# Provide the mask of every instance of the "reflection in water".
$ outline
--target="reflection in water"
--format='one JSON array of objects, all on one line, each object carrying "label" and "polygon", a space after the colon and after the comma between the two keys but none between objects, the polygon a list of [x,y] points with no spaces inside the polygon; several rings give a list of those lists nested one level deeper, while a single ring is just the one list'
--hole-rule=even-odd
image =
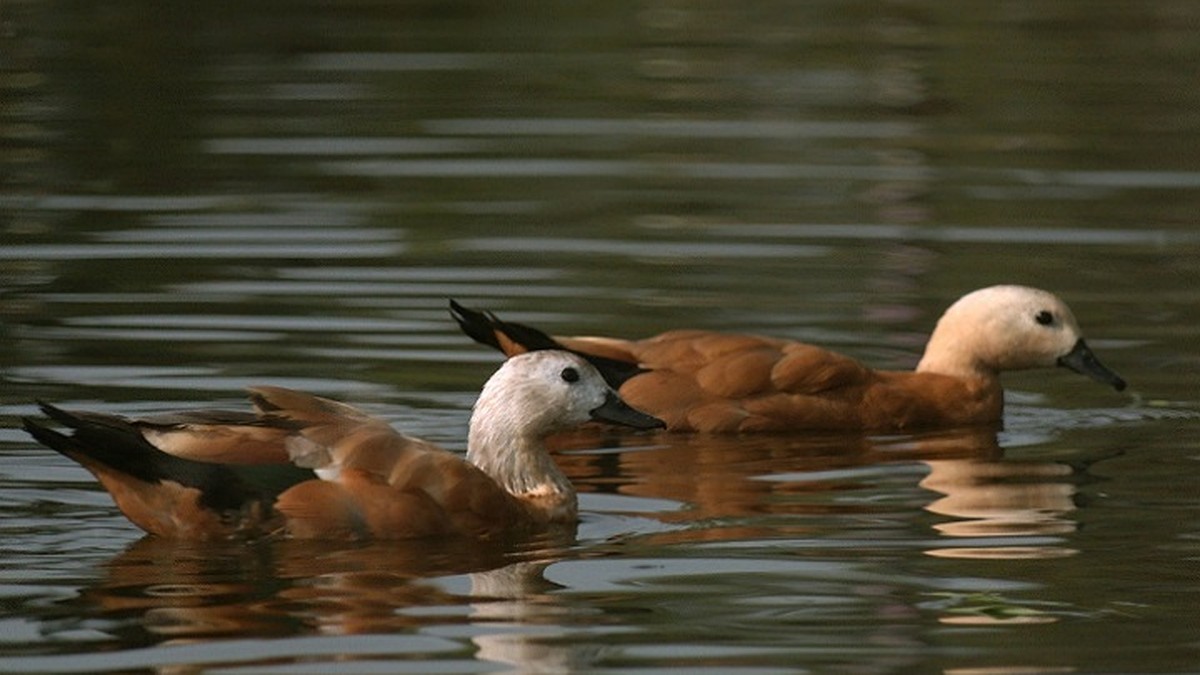
[{"label": "reflection in water", "polygon": [[[542,577],[548,565],[566,555],[569,537],[496,547],[472,542],[373,543],[359,546],[306,541],[241,542],[194,544],[145,536],[107,564],[105,578],[66,604],[93,606],[112,621],[107,630],[128,645],[179,645],[232,637],[280,637],[309,634],[338,635],[398,634],[449,623],[472,625],[479,659],[541,669],[568,670],[567,662],[586,663],[591,649],[573,650],[540,643],[532,638],[563,631],[569,612],[550,592],[560,587]],[[455,576],[469,575],[469,589],[455,593]],[[227,662],[237,662],[245,656],[231,651]]]},{"label": "reflection in water", "polygon": [[926,462],[932,471],[921,483],[922,487],[946,495],[925,507],[931,512],[959,519],[935,525],[938,531],[949,537],[980,538],[983,546],[941,547],[927,551],[931,555],[946,557],[975,558],[1048,558],[1076,554],[1076,550],[1047,545],[994,545],[995,539],[1061,535],[1075,531],[1076,523],[1063,516],[1075,510],[1072,468],[1065,464],[1055,462],[1013,461],[983,462],[963,458],[963,460],[931,460]]},{"label": "reflection in water", "polygon": [[1061,603],[1024,599],[1015,599],[996,592],[973,593],[939,592],[930,594],[934,599],[921,604],[923,609],[937,611],[939,623],[953,625],[991,626],[1020,624],[1044,624],[1058,622],[1062,616],[1073,613],[1071,608]]},{"label": "reflection in water", "polygon": [[[169,642],[226,636],[273,636],[312,632],[342,635],[399,631],[428,623],[417,608],[435,606],[464,606],[464,600],[431,580],[470,572],[487,575],[490,569],[528,569],[530,576],[561,555],[571,541],[561,538],[501,544],[459,541],[430,541],[418,543],[375,542],[359,546],[301,541],[234,542],[198,545],[145,536],[107,564],[104,581],[85,590],[79,600],[99,607],[106,615],[131,617],[146,636],[137,642]],[[502,575],[486,592],[502,597],[521,597],[532,588],[532,582],[512,573]]]},{"label": "reflection in water", "polygon": [[478,648],[477,659],[517,666],[521,672],[569,673],[595,662],[596,650],[588,646],[578,647],[545,638],[567,634],[572,610],[549,593],[562,588],[543,578],[549,561],[540,560],[515,563],[501,568],[471,574],[471,624],[482,628],[482,632],[470,638]]},{"label": "reflection in water", "polygon": [[[570,670],[601,658],[594,642],[573,647],[553,638],[590,624],[603,631],[596,606],[575,607],[543,573],[551,562],[601,554],[611,546],[668,547],[762,540],[832,545],[850,535],[863,548],[881,545],[878,521],[896,520],[905,529],[926,527],[911,520],[921,509],[950,518],[933,526],[943,537],[970,538],[970,546],[943,547],[917,535],[912,543],[939,557],[1045,558],[1064,554],[1041,538],[1071,532],[1072,469],[1060,463],[1005,460],[991,430],[947,432],[911,437],[740,437],[662,434],[645,436],[590,429],[557,437],[559,463],[585,495],[609,493],[635,504],[658,503],[661,510],[637,514],[672,526],[652,531],[619,533],[609,541],[580,547],[569,536],[494,546],[469,542],[376,543],[332,546],[319,542],[279,541],[200,546],[145,537],[107,564],[105,578],[73,602],[90,604],[118,623],[110,630],[128,644],[167,644],[226,636],[351,635],[404,632],[446,622],[468,625],[478,658],[533,669]],[[1015,613],[991,609],[997,603],[959,594],[934,608],[956,623]],[[883,582],[846,565],[843,591],[852,599]],[[454,576],[469,575],[469,590],[452,591]],[[836,568],[823,565],[810,572],[820,578]],[[891,497],[878,500],[880,485]],[[940,494],[932,499],[918,486]],[[1017,599],[1004,606],[1022,607]]]},{"label": "reflection in water", "polygon": [[[822,343],[891,367],[909,366],[943,302],[986,281],[1026,281],[1060,290],[1132,361],[1145,396],[1194,407],[1196,298],[1197,124],[1200,3],[1166,0],[1131,3],[776,3],[523,3],[221,3],[74,3],[0,1],[0,376],[8,418],[31,412],[34,397],[121,408],[172,409],[201,389],[237,401],[241,385],[262,381],[401,406],[405,431],[458,444],[487,357],[450,329],[444,299],[478,300],[532,323],[647,334],[682,325],[745,329]],[[1063,464],[998,449],[994,438],[634,439],[611,445],[575,444],[559,456],[585,492],[581,541],[485,552],[259,545],[189,549],[147,539],[92,573],[127,531],[103,495],[6,429],[0,435],[25,455],[4,464],[0,671],[200,670],[210,663],[253,663],[257,670],[335,670],[431,672],[486,670],[473,656],[530,670],[587,664],[655,670],[686,665],[841,672],[1195,669],[1193,610],[1196,532],[1178,530],[1194,510],[1192,420],[1157,420],[1161,462],[1128,462],[1087,514],[1107,527],[1074,530],[1076,491],[1097,495]],[[1083,417],[1087,393],[1037,386],[1044,395],[1011,409],[1001,441],[1074,457],[1146,435],[1145,410]],[[1140,602],[1157,621],[1091,620],[1009,628],[1000,621],[1039,621],[1121,601]],[[75,661],[15,665],[9,654],[81,655]],[[548,587],[537,563],[565,558],[548,573],[566,589]],[[988,630],[931,627],[930,616]],[[564,580],[562,566],[589,575]]]},{"label": "reflection in water", "polygon": [[[823,517],[826,528],[831,517],[876,513],[882,508],[876,501],[854,499],[855,494],[875,486],[881,481],[907,481],[910,473],[898,467],[914,465],[929,471],[918,486],[941,495],[922,506],[928,512],[951,518],[933,526],[942,536],[972,540],[969,546],[938,546],[926,552],[941,557],[1037,558],[1066,556],[1073,552],[1040,539],[1073,532],[1076,524],[1063,516],[1075,510],[1074,469],[1060,462],[1005,459],[992,429],[932,433],[911,437],[807,436],[747,437],[661,434],[653,438],[654,446],[631,449],[616,455],[578,451],[558,454],[571,479],[584,490],[615,491],[623,495],[676,500],[688,508],[654,515],[664,522],[686,523],[689,527],[656,536],[661,540],[690,541],[785,537],[811,533],[817,515]],[[597,447],[593,430],[559,437],[560,449]],[[619,443],[620,438],[606,438],[604,445]],[[646,443],[645,437],[624,441]]]}]

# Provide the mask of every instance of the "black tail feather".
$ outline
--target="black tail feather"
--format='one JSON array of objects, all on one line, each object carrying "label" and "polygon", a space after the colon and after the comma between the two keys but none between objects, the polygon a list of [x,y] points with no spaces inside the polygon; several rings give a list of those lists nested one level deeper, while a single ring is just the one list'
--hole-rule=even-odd
[{"label": "black tail feather", "polygon": [[452,299],[449,302],[451,316],[458,324],[463,333],[478,343],[500,350],[501,346],[496,338],[492,323],[496,317],[465,307]]},{"label": "black tail feather", "polygon": [[219,511],[237,511],[248,502],[261,499],[262,495],[244,482],[232,468],[222,465],[195,461],[173,456],[160,450],[148,442],[135,427],[114,416],[70,412],[40,401],[39,406],[52,419],[75,431],[72,435],[65,435],[29,418],[23,420],[24,429],[38,442],[75,461],[86,459],[143,482],[153,484],[168,480],[200,490],[200,505]]},{"label": "black tail feather", "polygon": [[[53,420],[70,428],[77,429],[81,424],[80,418],[75,415],[57,407],[45,401],[39,399],[36,402],[41,411]],[[31,422],[27,418],[25,422]]]},{"label": "black tail feather", "polygon": [[493,314],[470,309],[465,307],[453,300],[450,300],[451,315],[459,325],[463,332],[477,342],[499,350],[502,348],[496,336],[497,331],[531,351],[544,350],[564,350],[565,348],[546,333],[530,326],[503,321]]},{"label": "black tail feather", "polygon": [[560,350],[569,351],[583,357],[597,369],[612,388],[617,389],[627,380],[646,371],[637,364],[569,349],[541,330],[522,324],[503,321],[492,313],[469,309],[452,299],[449,302],[452,316],[466,335],[478,343],[504,351],[496,335],[498,331],[530,351],[545,350]]},{"label": "black tail feather", "polygon": [[71,438],[40,424],[29,418],[22,418],[23,428],[29,434],[38,442],[43,445],[64,454],[69,451],[78,452],[76,445]]}]

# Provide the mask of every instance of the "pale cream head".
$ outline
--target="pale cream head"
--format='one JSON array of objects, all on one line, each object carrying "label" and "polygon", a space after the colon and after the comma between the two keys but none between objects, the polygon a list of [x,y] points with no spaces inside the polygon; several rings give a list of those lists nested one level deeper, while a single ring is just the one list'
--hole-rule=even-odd
[{"label": "pale cream head", "polygon": [[948,308],[938,322],[917,370],[964,377],[975,376],[993,376],[1003,371],[1055,366],[1074,349],[1083,337],[1072,311],[1054,294],[1030,287],[1003,285],[981,289],[965,295]]}]

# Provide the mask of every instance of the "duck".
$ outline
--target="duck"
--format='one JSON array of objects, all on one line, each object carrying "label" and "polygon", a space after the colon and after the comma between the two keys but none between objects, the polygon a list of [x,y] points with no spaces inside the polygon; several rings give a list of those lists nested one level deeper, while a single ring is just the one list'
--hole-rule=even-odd
[{"label": "duck", "polygon": [[128,520],[152,536],[202,540],[277,536],[301,539],[409,539],[429,537],[462,537],[497,540],[510,534],[575,524],[578,511],[575,489],[545,450],[545,438],[591,420],[647,430],[663,427],[663,421],[628,406],[585,358],[567,352],[543,350],[508,359],[486,382],[472,410],[465,457],[408,435],[347,404],[279,386],[249,387],[252,411],[198,410],[164,414],[139,419],[94,412],[73,412],[42,402],[44,414],[70,431],[66,434],[36,419],[24,418],[24,428],[37,441],[83,466],[99,481]]},{"label": "duck", "polygon": [[1049,291],[1018,285],[997,285],[969,292],[951,305],[938,320],[914,371],[876,370],[848,356],[803,342],[743,333],[680,328],[642,339],[610,337],[561,337],[450,301],[450,313],[467,336],[510,357],[542,349],[566,349],[589,360],[630,405],[662,419],[670,431],[720,433],[819,431],[840,432],[895,432],[1001,424],[1003,415],[1001,372],[1062,366],[1121,391],[1127,386],[1123,379],[1100,362],[1083,337],[1078,322],[1065,302]]}]

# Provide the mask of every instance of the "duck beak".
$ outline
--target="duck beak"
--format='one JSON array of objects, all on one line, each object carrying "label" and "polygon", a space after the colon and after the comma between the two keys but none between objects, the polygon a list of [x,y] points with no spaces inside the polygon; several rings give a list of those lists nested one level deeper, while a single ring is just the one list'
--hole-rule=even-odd
[{"label": "duck beak", "polygon": [[637,429],[648,429],[665,428],[666,424],[662,420],[639,411],[630,406],[614,392],[609,391],[603,404],[588,412],[593,420],[631,427]]},{"label": "duck beak", "polygon": [[1071,351],[1057,360],[1057,364],[1111,386],[1119,392],[1125,389],[1126,383],[1122,378],[1102,364],[1081,337]]}]

